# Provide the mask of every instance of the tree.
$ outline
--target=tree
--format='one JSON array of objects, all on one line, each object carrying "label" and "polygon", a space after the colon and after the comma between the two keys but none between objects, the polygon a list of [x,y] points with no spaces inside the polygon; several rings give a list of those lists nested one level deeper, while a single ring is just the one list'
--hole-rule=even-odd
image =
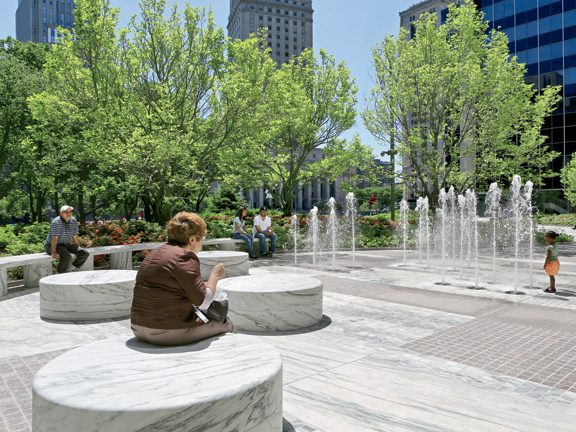
[{"label": "tree", "polygon": [[571,205],[576,205],[576,159],[571,158],[561,171],[561,179],[564,186],[564,196],[567,198]]},{"label": "tree", "polygon": [[[16,195],[26,196],[31,199],[30,204],[33,219],[41,221],[43,217],[43,210],[46,192],[41,186],[51,175],[40,171],[36,165],[39,155],[43,154],[43,142],[36,142],[33,147],[27,146],[31,128],[35,123],[29,108],[27,99],[35,93],[43,90],[46,84],[43,74],[43,70],[48,50],[48,46],[31,42],[23,43],[9,37],[4,40],[0,40],[0,198],[13,195],[7,202],[18,202]],[[30,167],[24,171],[23,166]],[[7,209],[13,211],[19,209]]]},{"label": "tree", "polygon": [[376,87],[372,90],[369,106],[362,114],[367,128],[381,143],[388,145],[392,136],[396,144],[395,152],[401,157],[404,167],[402,173],[396,175],[412,193],[427,196],[433,205],[437,203],[440,189],[454,185],[457,192],[462,193],[468,188],[485,187],[492,181],[510,181],[514,173],[538,185],[553,174],[547,165],[558,153],[548,151],[542,144],[545,139],[539,132],[545,117],[549,115],[557,99],[558,87],[548,87],[539,94],[524,82],[525,66],[509,56],[506,34],[496,31],[487,32],[487,25],[471,0],[461,6],[451,5],[446,24],[436,29],[436,14],[423,14],[416,23],[416,36],[411,40],[402,28],[398,37],[387,36],[373,48],[373,65]]},{"label": "tree", "polygon": [[[225,37],[222,29],[216,27],[211,13],[187,6],[181,15],[175,6],[168,17],[164,17],[165,0],[145,0],[141,2],[141,20],[133,16],[128,29],[118,29],[118,9],[110,8],[108,0],[79,0],[75,10],[76,23],[74,35],[63,30],[62,38],[51,54],[47,72],[52,86],[33,100],[35,113],[46,122],[59,121],[76,133],[75,138],[63,141],[67,154],[72,155],[79,173],[97,173],[101,179],[114,178],[126,192],[119,197],[127,213],[134,205],[134,198],[141,199],[155,221],[162,224],[169,220],[172,210],[197,194],[204,195],[214,176],[233,163],[238,147],[269,126],[263,88],[275,70],[274,63],[264,50],[258,48],[258,39],[231,42]],[[76,193],[79,201],[82,193],[70,184],[67,191]],[[96,190],[106,193],[102,188],[101,182]]]},{"label": "tree", "polygon": [[[271,79],[267,87],[269,109],[282,120],[278,127],[271,131],[269,140],[259,143],[259,149],[253,150],[252,170],[259,173],[257,177],[252,179],[256,186],[263,184],[270,190],[274,190],[273,198],[276,205],[281,208],[285,216],[290,216],[295,195],[309,182],[325,178],[333,180],[351,167],[369,163],[372,159],[372,149],[363,145],[357,137],[349,142],[338,137],[355,124],[355,108],[357,88],[344,61],[336,64],[336,60],[324,50],[320,50],[317,57],[312,50],[306,50],[298,57],[284,64],[281,68]],[[313,163],[309,163],[309,154],[321,147],[326,158]]]}]

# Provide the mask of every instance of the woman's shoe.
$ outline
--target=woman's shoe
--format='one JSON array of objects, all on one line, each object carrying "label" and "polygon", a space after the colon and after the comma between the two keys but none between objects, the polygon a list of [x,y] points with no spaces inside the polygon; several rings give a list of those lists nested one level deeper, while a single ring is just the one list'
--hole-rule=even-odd
[{"label": "woman's shoe", "polygon": [[259,258],[255,255],[250,255],[250,258],[255,259]]},{"label": "woman's shoe", "polygon": [[552,288],[550,287],[545,289],[542,291],[549,293],[556,293],[556,292],[555,288]]}]

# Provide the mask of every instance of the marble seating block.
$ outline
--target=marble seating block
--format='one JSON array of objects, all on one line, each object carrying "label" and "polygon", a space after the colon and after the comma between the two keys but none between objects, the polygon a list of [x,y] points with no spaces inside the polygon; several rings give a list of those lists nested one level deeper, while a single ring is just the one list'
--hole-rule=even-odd
[{"label": "marble seating block", "polygon": [[33,381],[32,432],[148,432],[233,432],[282,432],[282,358],[274,346],[255,337],[241,334],[225,334],[192,344],[173,347],[156,346],[124,337],[115,338],[93,343],[68,352],[51,361],[38,371]]},{"label": "marble seating block", "polygon": [[294,274],[265,274],[261,275],[236,277],[223,280],[218,283],[219,288],[226,292],[229,300],[229,316],[238,330],[251,331],[284,331],[300,329],[314,325],[322,319],[323,307],[323,284],[319,280]]},{"label": "marble seating block", "polygon": [[46,277],[40,280],[40,316],[47,319],[58,320],[91,320],[115,318],[130,315],[130,310],[137,271],[129,270],[103,270],[99,271],[76,272],[59,274]]},{"label": "marble seating block", "polygon": [[227,251],[202,251],[197,254],[200,261],[201,272],[203,280],[207,280],[214,266],[216,266],[220,261],[224,263],[226,271],[226,278],[247,275],[249,274],[249,261],[248,254],[243,252]]}]

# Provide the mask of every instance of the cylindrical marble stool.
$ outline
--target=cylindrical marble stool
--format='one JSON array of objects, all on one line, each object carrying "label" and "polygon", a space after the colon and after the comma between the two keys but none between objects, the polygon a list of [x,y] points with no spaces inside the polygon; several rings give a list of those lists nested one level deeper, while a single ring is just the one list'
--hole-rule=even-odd
[{"label": "cylindrical marble stool", "polygon": [[293,330],[308,327],[317,323],[322,319],[323,307],[323,284],[319,280],[294,274],[268,274],[260,275],[236,277],[223,280],[217,284],[226,292],[229,300],[229,315],[238,330],[253,331],[280,331]]},{"label": "cylindrical marble stool", "polygon": [[249,259],[248,254],[244,252],[226,251],[202,251],[197,254],[200,261],[201,275],[204,280],[208,279],[212,270],[218,263],[223,262],[225,266],[226,273],[225,278],[245,275],[249,275]]},{"label": "cylindrical marble stool", "polygon": [[214,432],[246,431],[255,432],[282,432],[282,358],[274,346],[256,337],[238,334],[226,334],[191,344],[173,347],[156,346],[123,337],[93,343],[68,352],[53,360],[38,371],[33,382],[33,432],[134,432],[138,431],[177,432],[193,431]]},{"label": "cylindrical marble stool", "polygon": [[99,271],[75,272],[59,274],[46,277],[40,280],[40,316],[47,319],[60,320],[90,320],[116,318],[130,315],[130,310],[137,271],[130,270],[103,270]]}]

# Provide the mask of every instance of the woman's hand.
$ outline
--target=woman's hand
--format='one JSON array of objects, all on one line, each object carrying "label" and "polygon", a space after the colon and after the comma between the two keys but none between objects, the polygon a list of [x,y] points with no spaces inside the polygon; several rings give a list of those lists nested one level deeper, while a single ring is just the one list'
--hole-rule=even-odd
[{"label": "woman's hand", "polygon": [[224,277],[226,273],[224,263],[220,262],[212,269],[211,274],[220,279]]}]

